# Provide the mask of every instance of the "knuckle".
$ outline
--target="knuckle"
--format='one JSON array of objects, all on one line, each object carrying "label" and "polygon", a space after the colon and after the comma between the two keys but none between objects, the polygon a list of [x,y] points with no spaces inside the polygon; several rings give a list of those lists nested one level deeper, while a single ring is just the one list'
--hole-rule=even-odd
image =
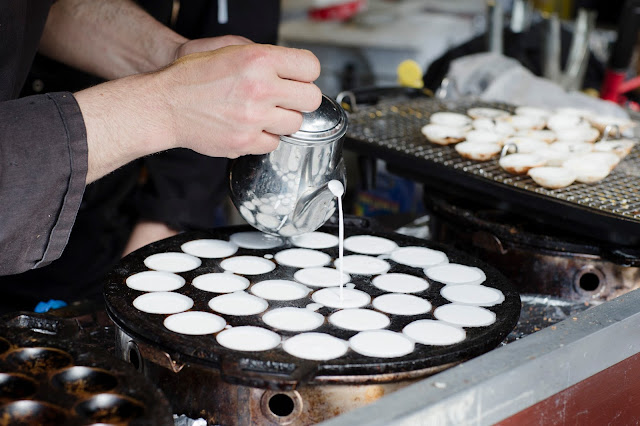
[{"label": "knuckle", "polygon": [[244,95],[246,99],[255,101],[259,102],[264,100],[268,98],[269,94],[269,87],[260,80],[252,79],[246,79],[244,86]]},{"label": "knuckle", "polygon": [[269,47],[265,45],[254,44],[256,45],[249,45],[245,51],[246,56],[245,61],[253,65],[259,66],[264,65],[270,61],[271,53]]}]

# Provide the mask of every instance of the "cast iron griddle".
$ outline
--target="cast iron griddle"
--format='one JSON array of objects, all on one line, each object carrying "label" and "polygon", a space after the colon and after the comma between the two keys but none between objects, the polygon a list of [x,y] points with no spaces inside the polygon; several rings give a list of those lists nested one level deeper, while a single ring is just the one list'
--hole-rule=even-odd
[{"label": "cast iron griddle", "polygon": [[529,176],[517,176],[509,174],[500,167],[497,159],[482,162],[464,159],[455,150],[453,146],[441,146],[428,142],[420,129],[429,122],[430,114],[441,111],[450,111],[465,114],[470,107],[482,106],[502,109],[513,113],[515,107],[504,104],[468,101],[446,102],[432,98],[388,99],[373,105],[359,107],[358,111],[349,115],[350,124],[347,134],[346,148],[385,160],[390,170],[397,174],[415,177],[429,187],[444,192],[456,192],[463,196],[485,203],[489,202],[500,208],[516,208],[521,213],[532,216],[551,225],[559,223],[575,233],[613,243],[632,246],[640,244],[640,152],[640,148],[637,144],[628,156],[601,182],[594,184],[575,183],[566,188],[553,190],[537,186]]},{"label": "cast iron griddle", "polygon": [[[496,313],[497,319],[495,323],[487,327],[465,328],[468,338],[457,344],[446,346],[427,346],[418,344],[412,353],[403,357],[382,359],[367,357],[350,350],[342,357],[328,361],[311,361],[291,356],[278,347],[266,352],[241,352],[224,348],[216,342],[215,335],[191,336],[174,333],[163,327],[163,321],[168,315],[149,314],[137,310],[132,304],[133,300],[144,292],[131,290],[124,281],[132,274],[148,270],[142,262],[150,255],[163,252],[179,251],[184,242],[206,238],[228,240],[232,233],[255,230],[247,226],[221,228],[216,230],[185,233],[144,247],[124,258],[108,277],[105,286],[105,295],[108,312],[116,324],[133,337],[158,346],[177,361],[205,365],[220,369],[222,377],[227,381],[254,386],[272,387],[293,386],[302,383],[312,382],[320,376],[373,375],[408,372],[458,362],[486,352],[497,346],[514,327],[518,319],[521,305],[518,293],[497,270],[467,255],[436,243],[392,233],[376,232],[356,227],[345,227],[345,237],[356,235],[375,235],[393,240],[400,246],[421,246],[443,251],[448,255],[450,262],[480,267],[488,277],[484,285],[500,289],[506,298],[504,302],[489,309]],[[206,303],[218,294],[201,291],[190,284],[197,275],[213,272],[223,272],[219,259],[202,259],[202,265],[195,270],[179,274],[186,279],[186,285],[176,291],[192,298],[194,302],[193,310],[212,312]],[[279,265],[272,272],[255,276],[247,276],[251,284],[268,279],[292,279],[296,268]],[[271,328],[261,321],[261,314],[249,316],[232,316],[217,313],[233,326],[248,325]],[[404,326],[418,319],[433,319],[432,312],[415,316],[388,315],[392,321],[387,329],[400,332]],[[429,280],[429,289],[415,295],[427,298],[435,308],[449,302],[440,296],[442,284]],[[370,284],[371,277],[351,275],[355,288],[369,293],[373,298],[386,293]],[[312,331],[326,333],[347,340],[358,332],[337,328],[326,320],[323,325]],[[236,255],[252,255],[261,257],[294,246],[288,241],[277,249],[259,250],[239,249]],[[294,301],[269,301],[269,309],[286,306],[304,307],[313,302],[310,296]],[[387,259],[392,266],[389,272],[399,272],[424,277],[422,269],[401,265]],[[325,226],[319,230],[337,236],[337,226]],[[338,255],[338,247],[322,250],[335,259]],[[324,307],[317,311],[327,317],[337,309]],[[274,330],[285,338],[299,333]],[[352,254],[345,249],[345,255]]]},{"label": "cast iron griddle", "polygon": [[149,425],[167,426],[174,425],[169,405],[163,394],[131,365],[107,354],[102,346],[85,344],[86,339],[80,326],[73,320],[31,313],[19,313],[4,315],[0,320],[0,425],[85,425],[90,424]]}]

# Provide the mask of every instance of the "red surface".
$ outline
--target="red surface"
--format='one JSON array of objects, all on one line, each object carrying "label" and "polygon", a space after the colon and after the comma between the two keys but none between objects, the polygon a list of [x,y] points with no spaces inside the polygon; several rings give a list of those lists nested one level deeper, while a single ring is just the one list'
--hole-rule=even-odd
[{"label": "red surface", "polygon": [[619,93],[625,93],[640,87],[640,76],[636,77],[635,77],[623,82],[619,87]]},{"label": "red surface", "polygon": [[640,354],[637,354],[547,399],[536,404],[497,424],[501,426],[556,425],[594,426],[607,425],[640,425]]},{"label": "red surface", "polygon": [[308,13],[310,18],[316,20],[347,20],[361,10],[364,7],[366,0],[355,0],[323,8],[311,8]]},{"label": "red surface", "polygon": [[625,76],[624,72],[619,72],[611,70],[607,70],[602,85],[600,97],[603,99],[615,102],[618,102],[620,97],[620,88],[624,81]]}]

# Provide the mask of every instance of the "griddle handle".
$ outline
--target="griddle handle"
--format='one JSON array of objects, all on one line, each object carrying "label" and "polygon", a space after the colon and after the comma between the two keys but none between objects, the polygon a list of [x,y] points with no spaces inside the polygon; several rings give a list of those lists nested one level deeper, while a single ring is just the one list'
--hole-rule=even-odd
[{"label": "griddle handle", "polygon": [[[382,232],[385,231],[381,224],[374,219],[369,217],[364,217],[344,214],[344,223],[345,229],[350,228],[355,228]],[[338,216],[336,212],[327,222],[327,224],[338,226]]]},{"label": "griddle handle", "polygon": [[640,267],[640,250],[638,249],[624,247],[622,248],[613,248],[603,249],[602,253],[602,257],[617,264],[624,266],[633,267]]},{"label": "griddle handle", "polygon": [[627,69],[630,63],[632,55],[637,39],[637,34],[640,22],[640,0],[627,0],[624,5],[621,13],[618,28],[618,36],[614,45],[609,63],[609,68],[618,71]]},{"label": "griddle handle", "polygon": [[9,327],[26,330],[39,330],[48,334],[57,336],[62,335],[68,336],[77,334],[79,330],[75,321],[59,317],[53,316],[50,314],[44,314],[29,312],[17,312],[4,315],[0,318],[1,322]]},{"label": "griddle handle", "polygon": [[262,368],[252,360],[240,358],[238,359],[230,359],[226,358],[221,361],[221,374],[226,381],[247,386],[285,390],[291,390],[296,388],[302,381],[307,381],[308,377],[313,376],[314,371],[307,371],[299,365],[290,371],[278,371],[276,368],[270,369],[268,367]]},{"label": "griddle handle", "polygon": [[370,105],[375,105],[383,99],[399,98],[410,99],[420,97],[430,97],[434,95],[430,90],[425,88],[421,89],[411,88],[399,86],[374,86],[372,87],[366,87],[351,89],[349,91],[349,96],[344,95],[348,92],[340,93],[337,98],[347,105],[341,105],[348,110],[353,108],[355,110],[357,107],[351,104],[354,100],[357,106]]}]

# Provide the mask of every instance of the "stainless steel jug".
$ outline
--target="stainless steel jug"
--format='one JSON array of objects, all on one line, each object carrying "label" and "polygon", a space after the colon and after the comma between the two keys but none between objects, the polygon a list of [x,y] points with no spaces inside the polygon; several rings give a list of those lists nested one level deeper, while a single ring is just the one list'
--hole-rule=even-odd
[{"label": "stainless steel jug", "polygon": [[336,200],[326,184],[333,180],[338,180],[346,187],[345,167],[342,155],[342,145],[347,126],[347,117],[345,112],[335,101],[323,95],[322,103],[316,111],[303,114],[303,122],[300,130],[291,135],[281,136],[279,147],[269,154],[244,156],[235,160],[231,167],[230,182],[232,200],[243,218],[254,227],[266,233],[288,237],[314,231],[327,221],[336,210]]}]

